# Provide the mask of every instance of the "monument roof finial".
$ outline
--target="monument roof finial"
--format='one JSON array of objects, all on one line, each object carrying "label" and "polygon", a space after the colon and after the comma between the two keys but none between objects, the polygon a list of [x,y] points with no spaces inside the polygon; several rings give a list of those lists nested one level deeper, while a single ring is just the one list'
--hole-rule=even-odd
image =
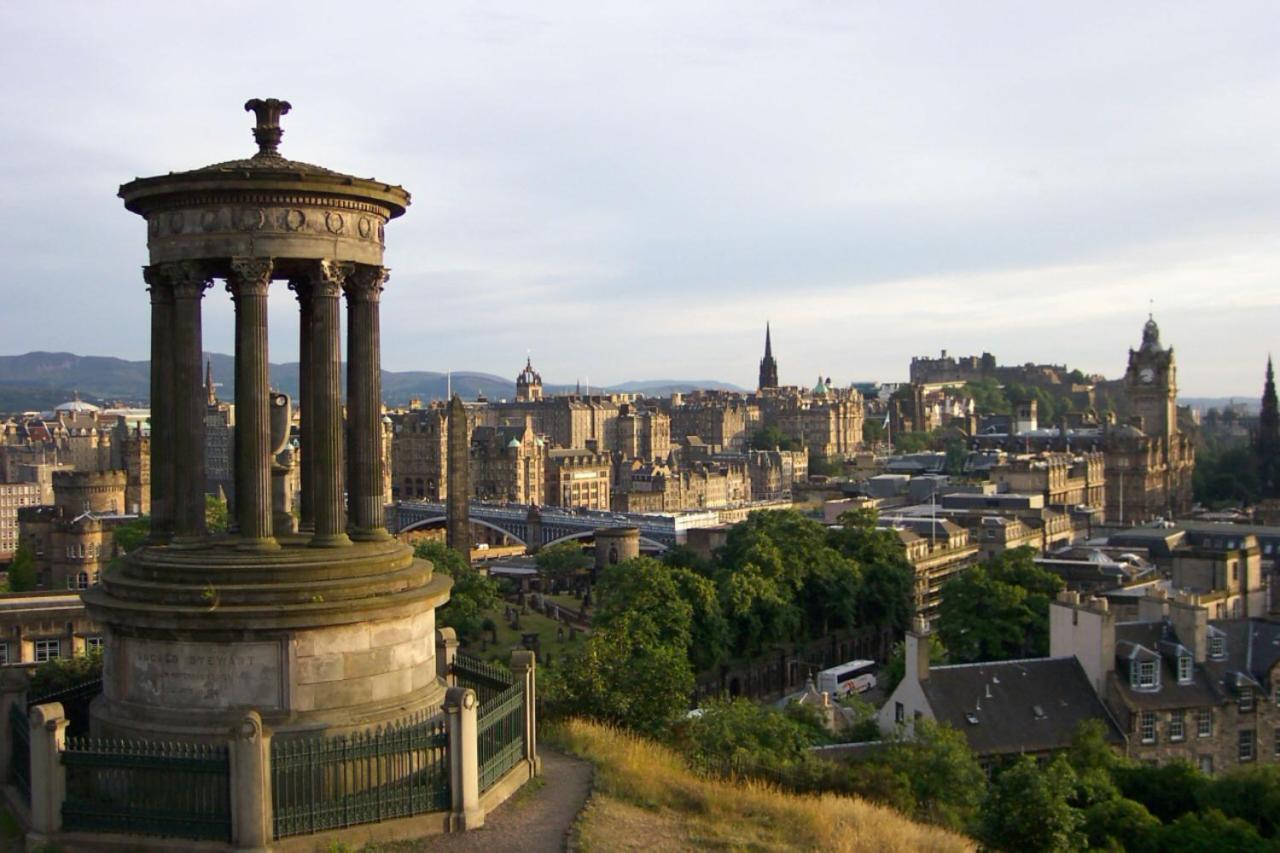
[{"label": "monument roof finial", "polygon": [[257,122],[252,134],[259,147],[258,158],[279,157],[278,149],[283,133],[280,123],[280,117],[290,112],[291,106],[289,102],[274,98],[260,99],[255,98],[245,102],[244,110],[255,112]]}]

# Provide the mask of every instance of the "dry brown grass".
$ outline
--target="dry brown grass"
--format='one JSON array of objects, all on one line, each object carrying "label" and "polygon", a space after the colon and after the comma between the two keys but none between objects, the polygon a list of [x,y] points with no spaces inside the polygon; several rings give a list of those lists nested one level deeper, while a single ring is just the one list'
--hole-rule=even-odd
[{"label": "dry brown grass", "polygon": [[805,796],[787,793],[761,782],[735,782],[707,779],[694,774],[676,753],[643,738],[595,723],[575,719],[549,733],[551,739],[597,766],[595,792],[578,825],[578,836],[585,851],[720,849],[724,850],[945,851],[974,850],[975,844],[969,839],[935,827],[915,823],[892,810],[854,798],[831,795]]}]

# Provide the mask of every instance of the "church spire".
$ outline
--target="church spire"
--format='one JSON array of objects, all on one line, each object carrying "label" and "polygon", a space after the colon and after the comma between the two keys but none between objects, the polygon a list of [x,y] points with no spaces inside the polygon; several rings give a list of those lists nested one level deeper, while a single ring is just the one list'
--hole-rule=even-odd
[{"label": "church spire", "polygon": [[766,328],[766,336],[764,356],[760,362],[758,388],[762,390],[768,388],[778,388],[778,380],[777,365],[772,353],[771,342],[771,330],[770,325],[767,321]]},{"label": "church spire", "polygon": [[211,359],[206,361],[205,385],[207,404],[210,406],[216,405],[217,401],[215,386],[212,375]]},{"label": "church spire", "polygon": [[1278,405],[1273,365],[1270,355],[1268,361],[1255,447],[1263,489],[1263,497],[1269,498],[1280,497],[1280,405]]}]

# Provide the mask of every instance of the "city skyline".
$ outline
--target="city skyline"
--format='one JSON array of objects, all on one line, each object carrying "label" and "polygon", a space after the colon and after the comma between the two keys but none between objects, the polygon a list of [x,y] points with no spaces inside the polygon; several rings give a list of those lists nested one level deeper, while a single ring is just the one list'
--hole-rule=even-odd
[{"label": "city skyline", "polygon": [[[545,376],[607,385],[631,379],[716,379],[752,388],[768,320],[783,383],[904,379],[911,355],[994,353],[1002,363],[1053,362],[1116,378],[1151,306],[1179,360],[1183,396],[1257,396],[1279,304],[1276,222],[1279,118],[1269,109],[1280,80],[1270,52],[1278,26],[1265,4],[1016,10],[990,3],[957,11],[842,9],[806,4],[608,10],[559,4],[526,16],[402,8],[350,22],[346,38],[378,55],[368,70],[299,50],[331,38],[327,5],[308,15],[244,5],[277,48],[261,56],[235,13],[188,28],[179,9],[141,3],[125,14],[82,5],[79,15],[22,7],[0,13],[12,40],[2,65],[19,85],[3,94],[7,195],[0,208],[9,273],[0,289],[8,309],[6,351],[61,350],[145,358],[146,321],[134,311],[144,256],[138,222],[120,207],[114,188],[138,174],[191,168],[251,153],[250,117],[238,113],[246,89],[291,99],[282,150],[288,157],[335,166],[372,162],[415,194],[409,215],[391,224],[384,364],[389,370],[475,370],[513,376],[528,349]],[[291,295],[280,286],[271,294],[272,361],[297,360]],[[227,300],[206,300],[206,349],[231,352],[232,314]],[[46,293],[57,293],[60,323],[49,325]]]}]

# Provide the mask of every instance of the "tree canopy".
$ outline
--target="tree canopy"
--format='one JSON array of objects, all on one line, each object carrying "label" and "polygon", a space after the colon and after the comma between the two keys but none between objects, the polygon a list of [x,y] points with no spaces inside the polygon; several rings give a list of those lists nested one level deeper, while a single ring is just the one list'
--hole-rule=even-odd
[{"label": "tree canopy", "polygon": [[485,617],[485,613],[499,604],[498,585],[494,580],[474,569],[466,558],[456,551],[437,541],[421,541],[414,548],[415,557],[430,561],[436,570],[451,577],[453,581],[449,602],[437,611],[437,620],[439,625],[453,628],[461,638],[472,639],[480,635]]},{"label": "tree canopy", "polygon": [[952,662],[972,662],[1048,655],[1048,606],[1064,584],[1057,575],[1036,565],[1032,549],[1024,547],[1008,551],[949,580],[943,588],[938,618],[938,632]]}]

